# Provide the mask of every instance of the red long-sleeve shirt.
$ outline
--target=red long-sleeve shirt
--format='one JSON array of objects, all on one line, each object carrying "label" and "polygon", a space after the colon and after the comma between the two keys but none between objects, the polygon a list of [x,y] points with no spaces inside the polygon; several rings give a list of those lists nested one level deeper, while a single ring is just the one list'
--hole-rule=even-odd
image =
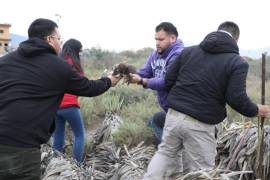
[{"label": "red long-sleeve shirt", "polygon": [[[78,96],[66,93],[65,93],[60,105],[60,108],[64,108],[73,106],[80,107],[80,105],[78,101]],[[71,57],[67,56],[66,55],[65,60],[71,65],[73,65],[73,61],[72,61]],[[77,72],[82,76],[84,76],[83,72]]]}]

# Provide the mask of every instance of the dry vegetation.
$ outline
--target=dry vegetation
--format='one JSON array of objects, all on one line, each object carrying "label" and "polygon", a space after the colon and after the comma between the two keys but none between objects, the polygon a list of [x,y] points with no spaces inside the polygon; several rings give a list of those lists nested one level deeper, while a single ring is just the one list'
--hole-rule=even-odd
[{"label": "dry vegetation", "polygon": [[[93,98],[86,98],[82,97],[80,98],[81,108],[84,118],[87,131],[89,135],[87,139],[86,153],[92,153],[90,151],[93,139],[93,133],[102,125],[102,121],[104,120],[106,112],[112,112],[122,118],[122,122],[117,129],[112,135],[115,145],[119,147],[125,144],[129,149],[137,146],[142,140],[147,144],[151,144],[153,139],[151,131],[147,126],[148,119],[153,113],[158,111],[159,109],[154,92],[150,90],[146,90],[135,85],[124,85],[120,83],[120,84],[110,90],[101,96]],[[126,51],[118,53],[105,51],[94,47],[93,49],[85,51],[84,58],[85,69],[86,73],[89,78],[95,79],[101,76],[104,69],[110,69],[114,64],[125,61],[137,67],[142,67],[143,64],[151,50],[148,48],[140,50],[136,52]],[[261,65],[260,60],[247,59],[250,66],[250,70],[248,75],[247,86],[248,95],[257,103],[260,103],[261,94]],[[251,121],[256,124],[257,119],[255,118],[250,119],[242,116],[229,107],[227,107],[228,117],[228,122],[238,122],[241,124]],[[270,88],[270,84],[267,80],[266,87],[266,103],[270,104],[270,95],[268,91]],[[267,71],[266,78],[270,79],[270,59],[268,56],[266,64],[267,64],[266,71]],[[199,174],[206,174],[203,172],[199,172]],[[242,176],[246,178],[251,176]]]}]

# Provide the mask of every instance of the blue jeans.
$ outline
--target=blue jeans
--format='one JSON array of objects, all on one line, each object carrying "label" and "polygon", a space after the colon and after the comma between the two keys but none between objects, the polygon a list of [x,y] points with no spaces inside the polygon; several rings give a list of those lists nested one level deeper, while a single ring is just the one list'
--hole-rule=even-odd
[{"label": "blue jeans", "polygon": [[56,149],[61,152],[63,152],[64,148],[65,138],[65,122],[67,121],[69,124],[73,132],[74,137],[73,152],[73,156],[78,162],[82,162],[83,161],[84,147],[85,136],[83,119],[79,108],[77,107],[69,107],[67,108],[63,108],[58,110],[56,115],[55,124],[55,128],[53,146]]},{"label": "blue jeans", "polygon": [[157,113],[156,113],[150,118],[148,122],[148,126],[152,129],[155,136],[158,144],[161,142],[162,138],[164,123],[165,125],[166,112],[162,111]]}]

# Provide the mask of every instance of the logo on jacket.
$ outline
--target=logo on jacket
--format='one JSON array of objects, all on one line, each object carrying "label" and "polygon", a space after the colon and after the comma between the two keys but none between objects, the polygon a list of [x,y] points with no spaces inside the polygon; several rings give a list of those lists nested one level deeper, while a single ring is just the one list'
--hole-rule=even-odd
[{"label": "logo on jacket", "polygon": [[151,66],[153,71],[154,77],[164,77],[166,72],[166,68],[165,67],[166,63],[164,59],[160,58],[158,59],[157,59],[151,62]]}]

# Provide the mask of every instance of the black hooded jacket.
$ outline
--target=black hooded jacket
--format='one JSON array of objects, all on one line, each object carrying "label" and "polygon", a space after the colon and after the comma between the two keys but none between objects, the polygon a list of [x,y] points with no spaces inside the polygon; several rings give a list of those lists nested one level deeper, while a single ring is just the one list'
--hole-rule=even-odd
[{"label": "black hooded jacket", "polygon": [[181,55],[168,67],[165,78],[166,88],[170,90],[167,101],[168,101],[168,106],[173,109],[188,115],[202,122],[210,124],[216,124],[222,121],[226,116],[226,102],[234,109],[245,116],[252,117],[257,115],[258,111],[257,105],[252,102],[248,97],[246,93],[246,79],[248,71],[248,63],[241,58],[238,53],[239,49],[234,39],[226,33],[217,31],[208,34],[204,40],[197,46],[188,47],[183,50]]},{"label": "black hooded jacket", "polygon": [[43,143],[47,142],[53,130],[54,118],[64,93],[68,93],[83,96],[96,96],[101,94],[110,88],[111,82],[109,78],[104,78],[93,81],[81,76],[71,68],[71,66],[57,56],[55,50],[43,40],[36,38],[32,38],[20,44],[18,50],[0,58],[0,144],[21,147],[38,147]]}]

